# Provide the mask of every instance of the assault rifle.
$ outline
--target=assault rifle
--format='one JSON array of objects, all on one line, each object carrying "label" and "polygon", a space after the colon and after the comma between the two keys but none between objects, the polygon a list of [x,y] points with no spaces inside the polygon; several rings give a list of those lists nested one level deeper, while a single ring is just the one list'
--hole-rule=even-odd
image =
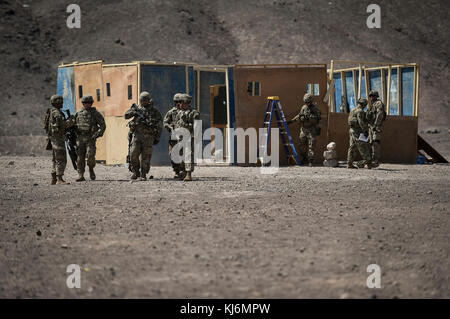
[{"label": "assault rifle", "polygon": [[[76,127],[77,126],[73,125],[67,130],[66,134],[67,140],[67,149],[73,166],[76,171],[77,169],[77,154],[76,137],[77,139],[76,131]],[[67,114],[67,120],[71,118],[70,110],[64,110]]]}]

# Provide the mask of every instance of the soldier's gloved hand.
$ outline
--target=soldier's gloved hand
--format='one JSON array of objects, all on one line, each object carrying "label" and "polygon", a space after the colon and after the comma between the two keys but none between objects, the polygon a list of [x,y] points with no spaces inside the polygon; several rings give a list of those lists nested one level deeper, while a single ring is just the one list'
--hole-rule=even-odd
[{"label": "soldier's gloved hand", "polygon": [[154,139],[153,144],[153,145],[157,145],[159,143],[159,139]]},{"label": "soldier's gloved hand", "polygon": [[370,135],[369,134],[367,131],[363,133],[366,138]]}]

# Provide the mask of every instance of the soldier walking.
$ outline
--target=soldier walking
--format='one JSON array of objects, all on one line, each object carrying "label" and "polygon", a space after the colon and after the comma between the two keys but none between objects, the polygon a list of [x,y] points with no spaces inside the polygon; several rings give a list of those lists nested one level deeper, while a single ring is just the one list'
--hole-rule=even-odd
[{"label": "soldier walking", "polygon": [[152,146],[158,144],[161,136],[162,128],[162,118],[161,114],[154,106],[149,93],[144,91],[139,96],[140,105],[133,104],[125,114],[125,119],[133,118],[128,125],[130,128],[130,133],[132,134],[130,150],[130,162],[132,174],[131,179],[134,180],[140,177],[140,180],[147,180],[146,176],[150,169],[150,165],[152,154]]},{"label": "soldier walking", "polygon": [[94,168],[96,163],[95,159],[96,151],[96,139],[104,135],[106,127],[104,117],[97,111],[95,107],[92,107],[94,101],[91,95],[87,95],[82,97],[81,101],[83,106],[75,115],[75,120],[77,136],[77,163],[78,177],[77,182],[85,181],[84,175],[86,162],[86,156],[87,158],[87,163],[89,170],[90,179],[95,180],[96,176],[94,172]]},{"label": "soldier walking", "polygon": [[182,94],[181,99],[182,100],[181,109],[177,114],[175,124],[175,129],[179,128],[183,128],[187,129],[190,133],[191,137],[190,149],[191,153],[189,162],[186,162],[183,153],[183,159],[180,168],[181,173],[179,177],[182,177],[184,181],[192,181],[192,173],[194,170],[194,121],[200,119],[200,113],[196,110],[191,108],[190,103],[191,105],[192,97],[187,94]]},{"label": "soldier walking", "polygon": [[320,127],[321,117],[321,113],[317,105],[312,102],[313,98],[310,93],[305,94],[303,99],[305,103],[302,107],[298,115],[286,123],[290,124],[296,121],[300,122],[302,126],[301,127],[299,139],[299,151],[302,162],[308,162],[311,167],[314,161],[314,149],[316,144],[317,138],[320,134],[321,130]]},{"label": "soldier walking", "polygon": [[351,110],[348,119],[348,123],[350,127],[349,133],[350,137],[348,153],[347,160],[347,168],[352,169],[356,168],[353,164],[358,150],[363,160],[362,164],[367,166],[368,170],[372,168],[371,163],[371,159],[369,147],[369,143],[363,140],[369,137],[368,129],[368,124],[366,116],[364,109],[367,104],[367,99],[363,98],[360,98],[357,103],[357,107]]},{"label": "soldier walking", "polygon": [[375,167],[379,166],[381,154],[380,144],[381,142],[382,129],[383,123],[386,119],[386,113],[384,103],[379,99],[379,95],[377,91],[369,91],[369,97],[371,102],[368,109],[367,113],[367,117],[369,124],[369,133],[371,149],[370,148],[373,165]]},{"label": "soldier walking", "polygon": [[62,111],[61,110],[63,106],[63,97],[60,95],[53,95],[50,100],[52,107],[47,110],[43,125],[48,137],[47,150],[52,150],[52,163],[51,184],[70,184],[63,180],[64,171],[67,163],[67,159],[65,143],[67,130],[74,124],[72,118],[66,119]]},{"label": "soldier walking", "polygon": [[[174,105],[166,114],[163,122],[164,128],[166,128],[169,134],[169,156],[170,158],[173,147],[177,144],[178,140],[172,140],[170,137],[172,132],[175,128],[176,114],[180,111],[182,103],[182,93],[178,93],[173,96]],[[175,163],[171,158],[171,164],[175,174],[173,178],[180,178],[180,164]]]}]

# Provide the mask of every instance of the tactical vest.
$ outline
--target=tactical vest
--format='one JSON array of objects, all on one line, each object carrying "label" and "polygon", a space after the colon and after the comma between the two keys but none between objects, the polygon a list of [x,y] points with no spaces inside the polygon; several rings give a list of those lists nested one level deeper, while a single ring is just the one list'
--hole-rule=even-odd
[{"label": "tactical vest", "polygon": [[77,118],[76,122],[77,128],[77,133],[81,135],[86,135],[93,134],[98,129],[94,115],[94,113],[97,111],[94,109],[87,110],[85,108],[84,110],[80,110],[77,114]]}]

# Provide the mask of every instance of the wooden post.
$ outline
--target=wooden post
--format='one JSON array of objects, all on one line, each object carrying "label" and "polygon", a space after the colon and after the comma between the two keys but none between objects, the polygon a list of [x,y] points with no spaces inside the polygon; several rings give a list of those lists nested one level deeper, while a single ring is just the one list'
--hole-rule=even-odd
[{"label": "wooden post", "polygon": [[364,67],[365,80],[365,84],[366,96],[369,101],[369,88],[370,82],[369,73]]},{"label": "wooden post", "polygon": [[359,69],[358,86],[358,94],[357,99],[361,98],[361,92],[362,76],[362,67],[360,63],[359,65]]},{"label": "wooden post", "polygon": [[384,69],[380,69],[381,78],[382,92],[381,91],[382,96],[382,100],[385,105],[387,105],[387,98],[386,79],[386,71]]},{"label": "wooden post", "polygon": [[141,63],[139,60],[137,63],[137,89],[138,91],[136,96],[138,97],[141,91]]},{"label": "wooden post", "polygon": [[420,68],[418,64],[416,67],[416,77],[415,94],[415,116],[417,117],[419,113],[419,88],[420,72]]},{"label": "wooden post", "polygon": [[391,76],[392,70],[390,64],[388,67],[388,76],[387,91],[386,106],[387,110],[386,111],[388,116],[390,113],[390,107],[391,89]]},{"label": "wooden post", "polygon": [[227,147],[226,152],[227,162],[231,164],[234,159],[231,156],[232,152],[231,147],[232,143],[231,142],[231,124],[230,109],[229,100],[230,102],[229,96],[230,92],[229,87],[229,74],[228,69],[227,67],[225,75],[226,89],[227,110],[227,123],[226,127]]},{"label": "wooden post", "polygon": [[[335,98],[335,90],[334,85],[333,83],[333,87],[331,91],[330,90],[329,103],[329,112],[335,112],[335,107],[336,103]],[[329,78],[329,82],[331,86],[332,82],[332,81],[334,77],[334,62],[335,61],[331,60],[330,71]]]},{"label": "wooden post", "polygon": [[401,67],[397,67],[397,82],[398,80],[397,87],[398,106],[398,115],[403,116],[403,105],[402,96],[403,98],[402,91],[402,80]]}]

